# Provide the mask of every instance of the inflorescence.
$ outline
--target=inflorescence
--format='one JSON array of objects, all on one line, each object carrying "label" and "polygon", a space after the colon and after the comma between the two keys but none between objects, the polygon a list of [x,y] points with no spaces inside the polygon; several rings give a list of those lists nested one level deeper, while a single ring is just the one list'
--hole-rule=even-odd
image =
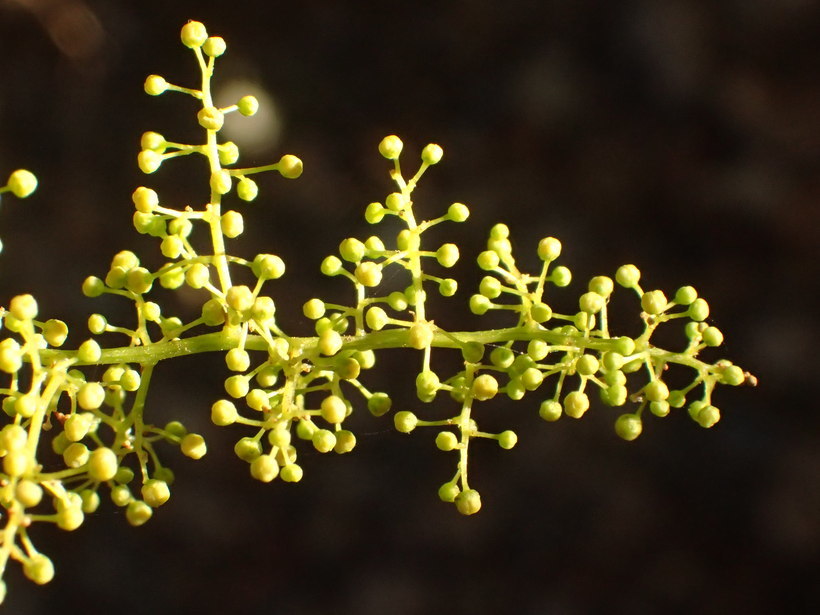
[{"label": "inflorescence", "polygon": [[[303,304],[303,314],[314,323],[314,334],[297,338],[279,328],[273,294],[285,272],[285,262],[274,253],[242,258],[228,244],[244,232],[244,214],[223,207],[223,199],[239,205],[256,199],[260,188],[251,176],[270,170],[292,180],[302,174],[302,161],[290,154],[267,166],[239,168],[239,146],[219,138],[226,113],[255,114],[259,104],[252,95],[222,109],[215,106],[210,89],[216,60],[227,49],[223,38],[208,35],[202,23],[191,21],[182,28],[181,41],[195,56],[202,78],[196,89],[175,85],[154,74],[144,84],[147,94],[183,93],[201,103],[196,117],[205,134],[202,144],[178,144],[155,132],[143,133],[137,165],[150,175],[178,156],[201,155],[208,161],[210,199],[199,207],[175,208],[148,186],[133,191],[135,230],[157,238],[164,261],[152,267],[129,250],[117,253],[105,275],[87,277],[81,289],[86,296],[116,295],[133,304],[133,324],[116,324],[97,312],[88,318],[89,337],[74,350],[62,350],[69,328],[59,319],[42,320],[33,295],[17,295],[0,314],[5,336],[0,343],[4,424],[0,432],[0,499],[5,527],[0,537],[0,576],[10,558],[20,562],[28,579],[44,584],[54,576],[54,564],[30,541],[29,528],[36,522],[50,522],[72,531],[107,498],[123,509],[130,525],[142,526],[170,496],[175,474],[160,457],[161,445],[171,445],[193,460],[206,455],[206,440],[177,421],[155,426],[144,412],[153,371],[161,361],[200,352],[222,352],[229,375],[224,382],[225,396],[210,407],[210,420],[217,426],[238,426],[242,431],[234,450],[256,480],[298,482],[304,474],[297,457],[301,446],[344,455],[356,446],[356,436],[345,425],[354,408],[364,406],[377,418],[394,410],[390,393],[371,390],[364,381],[380,350],[405,347],[417,356],[416,394],[422,404],[447,396],[456,409],[447,419],[426,420],[421,410],[405,408],[392,414],[396,430],[407,434],[420,427],[434,427],[436,447],[455,454],[455,473],[439,487],[439,497],[467,515],[481,509],[481,496],[468,480],[468,453],[474,439],[493,440],[504,450],[514,447],[519,437],[509,429],[496,434],[480,430],[476,414],[483,402],[502,396],[511,400],[536,395],[542,420],[583,417],[596,395],[604,405],[620,409],[613,427],[625,441],[637,438],[649,413],[660,418],[681,407],[702,427],[712,427],[721,417],[711,398],[717,384],[754,384],[754,377],[725,359],[710,364],[697,357],[702,349],[722,345],[722,331],[706,323],[710,306],[690,285],[680,288],[669,298],[660,290],[644,290],[635,265],[620,266],[613,276],[592,277],[572,314],[552,311],[551,287],[564,288],[572,281],[569,268],[556,264],[562,250],[560,240],[547,236],[536,246],[541,269],[531,274],[518,269],[506,225],[496,224],[476,262],[485,275],[467,304],[474,315],[500,310],[510,318],[508,328],[450,332],[435,324],[427,298],[430,291],[449,298],[457,293],[458,281],[443,274],[461,257],[455,242],[430,246],[425,233],[438,223],[467,221],[469,207],[454,202],[438,217],[420,220],[411,196],[423,174],[442,159],[443,149],[433,143],[422,149],[419,169],[407,180],[400,166],[403,143],[396,135],[384,138],[377,149],[390,162],[395,191],[365,208],[365,220],[376,228],[385,219],[398,219],[401,231],[341,240],[337,253],[322,260],[321,273],[350,282],[354,299],[348,306],[313,298]],[[643,331],[635,337],[619,335],[609,327],[608,304],[617,286],[632,290],[639,299]],[[186,287],[200,292],[200,316],[186,322],[150,298],[155,285],[172,290]],[[688,344],[680,351],[668,351],[651,344],[655,329],[669,321],[682,321]],[[35,191],[37,180],[29,171],[17,170],[2,189],[23,198]],[[460,370],[450,375],[438,373],[431,362],[434,352],[460,352]],[[692,379],[672,386],[666,374],[688,367]],[[124,335],[128,343],[106,348],[98,339],[104,334]],[[194,232],[208,237],[208,250],[195,250]],[[387,270],[392,289],[403,275],[404,290],[382,291]]]}]

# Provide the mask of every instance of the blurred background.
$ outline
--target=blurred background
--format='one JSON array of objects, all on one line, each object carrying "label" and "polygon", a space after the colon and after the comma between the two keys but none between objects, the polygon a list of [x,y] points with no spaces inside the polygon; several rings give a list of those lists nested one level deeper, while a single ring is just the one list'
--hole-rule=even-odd
[{"label": "blurred background", "polygon": [[[0,173],[24,166],[39,174],[41,187],[28,201],[3,200],[0,304],[19,292],[34,292],[44,313],[73,323],[72,344],[86,338],[85,318],[98,310],[129,323],[126,304],[82,297],[79,286],[88,274],[105,275],[113,252],[133,248],[155,267],[163,261],[156,242],[132,231],[130,194],[136,185],[152,185],[169,205],[201,204],[207,195],[201,160],[171,161],[148,179],[135,166],[141,133],[152,129],[179,143],[199,140],[192,99],[172,94],[151,99],[141,89],[148,73],[195,88],[197,71],[192,54],[179,43],[179,27],[196,18],[229,44],[217,66],[216,95],[226,105],[248,92],[261,98],[264,114],[226,129],[250,167],[294,153],[305,161],[304,177],[292,182],[273,175],[260,176],[260,199],[242,207],[248,229],[235,249],[246,257],[264,250],[282,255],[288,266],[287,279],[271,287],[283,327],[295,334],[311,332],[300,305],[312,296],[349,301],[348,287],[318,274],[319,263],[345,236],[368,236],[362,209],[392,190],[377,144],[388,133],[403,136],[405,170],[428,141],[442,144],[445,160],[426,175],[415,200],[422,216],[437,217],[454,200],[469,204],[473,215],[466,225],[442,225],[435,237],[461,245],[460,294],[437,305],[432,318],[453,329],[481,326],[464,305],[480,277],[473,263],[493,222],[508,223],[520,265],[536,268],[535,246],[546,234],[560,237],[575,282],[552,297],[572,310],[588,279],[631,261],[641,267],[646,288],[695,285],[727,339],[720,352],[760,378],[758,388],[720,389],[715,399],[724,416],[712,430],[702,430],[682,413],[647,421],[642,438],[627,445],[612,433],[616,412],[597,403],[582,420],[546,424],[537,417],[540,394],[479,409],[479,424],[517,430],[520,444],[510,452],[480,441],[471,450],[471,481],[483,494],[484,509],[468,519],[437,500],[436,490],[454,471],[454,457],[434,449],[434,429],[405,436],[364,412],[354,420],[360,441],[354,454],[331,458],[302,449],[306,478],[298,485],[256,483],[231,450],[242,431],[213,428],[207,419],[226,372],[217,357],[193,357],[159,368],[148,403],[157,424],[176,418],[209,437],[209,455],[195,463],[167,448],[165,458],[177,474],[171,501],[142,529],[128,527],[121,510],[107,502],[74,534],[37,526],[32,539],[57,562],[57,577],[48,587],[35,587],[10,563],[8,613],[351,613],[809,613],[820,608],[820,454],[816,387],[820,122],[820,7],[812,0],[489,2],[199,1],[0,0]],[[409,383],[394,405],[434,415],[453,411],[445,398],[421,409],[411,394],[415,362],[385,355],[378,383]],[[168,297],[165,309],[186,315],[196,298]],[[634,329],[639,309],[635,301],[612,326]]]}]

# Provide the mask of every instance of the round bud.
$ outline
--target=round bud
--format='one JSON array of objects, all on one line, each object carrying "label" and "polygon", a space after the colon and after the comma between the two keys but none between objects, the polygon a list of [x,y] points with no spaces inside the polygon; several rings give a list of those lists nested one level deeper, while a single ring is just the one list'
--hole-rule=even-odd
[{"label": "round bud", "polygon": [[90,453],[86,445],[78,442],[74,442],[65,449],[63,453],[63,459],[67,467],[72,468],[78,468],[86,464],[89,458]]},{"label": "round bud", "polygon": [[212,36],[207,38],[202,46],[203,52],[210,57],[220,57],[226,50],[226,43],[222,37]]},{"label": "round bud", "polygon": [[153,516],[153,510],[146,502],[139,500],[132,500],[127,504],[126,513],[126,518],[129,524],[134,527],[138,527],[143,525]]},{"label": "round bud", "polygon": [[454,502],[456,498],[460,492],[460,488],[458,486],[455,482],[449,482],[442,484],[438,491],[438,495],[440,499],[444,502],[450,503]]},{"label": "round bud", "polygon": [[588,397],[585,393],[578,391],[571,392],[565,397],[563,405],[564,411],[567,415],[573,418],[580,418],[589,409],[589,401]]},{"label": "round bud", "polygon": [[693,321],[700,322],[704,321],[709,316],[709,306],[706,300],[702,298],[697,298],[690,304],[688,311],[688,315]]},{"label": "round bud", "polygon": [[226,194],[230,191],[232,184],[232,179],[229,171],[222,169],[211,174],[209,183],[211,190],[217,194],[222,195]]},{"label": "round bud", "polygon": [[571,272],[566,266],[558,266],[553,271],[549,278],[556,287],[565,287],[569,285],[572,279]]},{"label": "round bud", "polygon": [[354,449],[356,444],[356,437],[350,430],[339,430],[335,432],[336,442],[333,450],[338,454],[348,453]]},{"label": "round bud", "polygon": [[149,75],[144,82],[144,91],[148,94],[154,96],[160,95],[168,89],[169,84],[164,78],[158,75]]},{"label": "round bud", "polygon": [[472,393],[474,398],[482,401],[492,399],[498,392],[499,385],[495,377],[489,374],[482,374],[475,378],[472,385]]},{"label": "round bud", "polygon": [[359,283],[366,287],[375,287],[379,285],[382,279],[382,268],[378,263],[371,261],[366,261],[359,263],[354,272],[354,276]]},{"label": "round bud", "polygon": [[464,515],[471,515],[477,513],[482,506],[479,492],[473,489],[468,489],[458,494],[454,500],[457,508],[458,512]]},{"label": "round bud", "polygon": [[163,161],[163,155],[157,153],[152,150],[142,150],[138,155],[138,165],[141,171],[146,174],[152,174],[160,167]]},{"label": "round bud", "polygon": [[380,222],[384,217],[385,213],[385,209],[380,203],[376,202],[371,202],[367,207],[365,211],[365,218],[368,223],[372,224],[376,224]]},{"label": "round bud", "polygon": [[492,305],[491,301],[483,295],[475,294],[470,297],[469,306],[471,312],[477,315],[483,315],[489,310]]},{"label": "round bud", "polygon": [[28,294],[23,294],[12,297],[9,307],[9,311],[14,318],[21,321],[31,320],[37,317],[38,310],[38,306],[36,301],[32,295]]},{"label": "round bud", "polygon": [[253,478],[262,482],[267,483],[275,479],[279,473],[279,466],[274,455],[260,455],[251,462],[250,467],[250,473]]},{"label": "round bud", "polygon": [[99,408],[102,404],[105,398],[105,390],[99,382],[85,382],[80,388],[77,393],[76,399],[80,407],[85,410],[91,410]]},{"label": "round bud", "polygon": [[368,409],[373,416],[382,416],[390,410],[392,403],[392,401],[388,395],[381,392],[372,394],[367,403]]},{"label": "round bud", "polygon": [[723,334],[717,327],[709,326],[703,330],[702,335],[703,342],[708,346],[712,347],[716,347],[721,345],[723,341]]},{"label": "round bud", "polygon": [[436,252],[436,258],[439,264],[446,268],[449,268],[455,265],[459,258],[459,251],[457,245],[450,243],[442,245]]},{"label": "round bud", "polygon": [[141,149],[154,150],[160,153],[164,153],[166,146],[166,141],[162,134],[151,131],[143,133],[140,142]]},{"label": "round bud", "polygon": [[443,150],[438,144],[429,144],[423,148],[421,155],[422,163],[429,165],[435,165],[443,158]]},{"label": "round bud", "polygon": [[661,380],[655,379],[644,387],[644,397],[651,402],[660,402],[666,400],[669,396],[669,390],[666,384]]},{"label": "round bud", "polygon": [[737,386],[744,383],[746,378],[744,372],[740,367],[733,365],[728,365],[722,370],[720,382],[732,386]]},{"label": "round bud", "polygon": [[258,254],[254,259],[251,268],[254,275],[261,279],[277,279],[283,276],[286,268],[284,262],[279,256],[272,254]]},{"label": "round bud", "polygon": [[680,305],[691,305],[697,298],[697,290],[691,286],[685,286],[677,289],[674,299],[675,302]]},{"label": "round bud", "polygon": [[560,241],[553,237],[548,237],[540,240],[537,251],[539,258],[544,261],[550,262],[556,260],[559,256],[562,249],[562,245]]},{"label": "round bud", "polygon": [[590,281],[588,285],[589,291],[594,292],[605,298],[609,297],[612,293],[614,289],[614,285],[612,279],[607,276],[595,276]]},{"label": "round bud", "polygon": [[43,585],[51,581],[54,576],[54,567],[52,561],[46,556],[40,553],[36,553],[23,562],[23,571],[26,577],[33,582],[39,585]]},{"label": "round bud", "polygon": [[296,179],[303,173],[303,162],[297,157],[289,154],[281,157],[276,166],[282,176],[288,179]]},{"label": "round bud", "polygon": [[211,420],[215,425],[222,426],[234,424],[238,416],[238,412],[236,407],[231,401],[222,399],[217,401],[212,405],[211,412]]},{"label": "round bud", "polygon": [[222,233],[228,238],[234,238],[240,235],[244,232],[244,220],[242,214],[233,210],[230,210],[221,216],[220,223]]},{"label": "round bud", "polygon": [[36,506],[42,501],[43,489],[36,482],[29,480],[19,480],[15,492],[15,497],[20,504],[26,508],[31,508]]},{"label": "round bud", "polygon": [[461,348],[463,359],[467,362],[472,363],[476,363],[480,362],[484,355],[485,351],[485,345],[479,342],[471,341],[464,344]]},{"label": "round bud", "polygon": [[144,501],[153,508],[159,507],[168,501],[170,497],[170,489],[165,481],[154,479],[150,479],[141,487],[141,494]]},{"label": "round bud", "polygon": [[576,370],[580,376],[590,376],[596,373],[600,367],[598,359],[594,356],[589,354],[584,354],[576,361]]},{"label": "round bud", "polygon": [[394,425],[397,431],[404,433],[409,433],[414,430],[418,423],[418,419],[414,413],[407,411],[400,411],[394,417]]},{"label": "round bud", "polygon": [[641,300],[642,309],[648,314],[655,315],[662,313],[667,308],[668,304],[667,298],[663,292],[659,290],[655,290],[643,293]]},{"label": "round bud", "polygon": [[637,286],[639,282],[641,274],[640,270],[634,264],[627,264],[620,266],[616,272],[616,280],[618,284],[625,288],[633,288]]},{"label": "round bud", "polygon": [[204,439],[200,434],[190,433],[183,437],[180,443],[180,448],[183,454],[192,459],[200,459],[207,453],[207,447]]},{"label": "round bud", "polygon": [[591,314],[596,314],[602,310],[606,302],[604,297],[598,293],[592,291],[583,294],[579,300],[579,307],[584,313]]},{"label": "round bud", "polygon": [[393,192],[388,195],[385,200],[385,205],[390,211],[397,212],[401,211],[410,204],[409,198],[403,194],[398,192]]},{"label": "round bud", "polygon": [[642,422],[640,417],[636,414],[623,414],[616,419],[615,426],[616,434],[621,438],[627,441],[633,441],[642,433]]},{"label": "round bud", "polygon": [[664,417],[668,415],[670,411],[670,404],[666,401],[654,401],[650,403],[649,407],[652,414],[659,417]]},{"label": "round bud", "polygon": [[340,334],[336,331],[332,329],[325,329],[319,336],[318,347],[321,353],[327,356],[333,356],[343,347],[343,340]]},{"label": "round bud", "polygon": [[239,148],[234,142],[228,141],[218,146],[218,156],[220,163],[225,166],[231,165],[237,162],[239,158]]},{"label": "round bud", "polygon": [[451,451],[458,447],[458,439],[456,435],[449,431],[443,431],[436,435],[435,443],[438,448],[443,451]]},{"label": "round bud", "polygon": [[201,22],[191,20],[182,27],[180,35],[182,43],[187,47],[192,49],[203,46],[208,38],[207,30]]},{"label": "round bud", "polygon": [[234,450],[235,454],[242,460],[250,463],[251,462],[262,454],[262,448],[261,444],[257,439],[250,437],[243,437],[235,443]]},{"label": "round bud", "polygon": [[382,156],[389,160],[394,160],[398,159],[403,148],[403,144],[400,138],[394,134],[386,137],[379,143],[378,150]]},{"label": "round bud", "polygon": [[36,190],[38,183],[36,176],[28,170],[23,169],[19,169],[10,174],[7,184],[7,186],[14,195],[19,198],[26,198]]},{"label": "round bud", "polygon": [[259,107],[259,103],[256,97],[251,95],[244,96],[238,101],[237,106],[239,113],[245,116],[251,116],[255,115]]},{"label": "round bud", "polygon": [[283,481],[294,483],[299,482],[303,477],[303,469],[298,465],[294,463],[283,466],[280,472],[280,476]]},{"label": "round bud", "polygon": [[97,297],[104,293],[105,287],[104,282],[99,278],[95,276],[89,276],[83,281],[82,290],[83,294],[88,297]]},{"label": "round bud", "polygon": [[508,450],[512,448],[516,445],[518,439],[516,433],[510,430],[502,431],[498,436],[498,442],[501,448]]},{"label": "round bud", "polygon": [[381,330],[388,322],[389,318],[385,311],[380,306],[373,306],[366,311],[365,319],[369,328],[375,331]]},{"label": "round bud", "polygon": [[314,447],[319,453],[326,453],[331,451],[336,445],[336,437],[332,431],[325,429],[318,429],[313,434],[311,440]]},{"label": "round bud", "polygon": [[105,482],[113,479],[117,473],[119,460],[117,456],[112,449],[105,447],[101,447],[94,450],[91,454],[88,461],[88,474],[91,479],[97,482]]},{"label": "round bud", "polygon": [[505,370],[512,365],[515,359],[515,354],[509,347],[494,347],[490,354],[490,361],[495,366]]},{"label": "round bud", "polygon": [[329,423],[334,424],[339,424],[343,422],[347,415],[347,406],[341,397],[334,395],[329,395],[322,400],[320,411],[322,418]]},{"label": "round bud", "polygon": [[418,350],[422,350],[430,346],[434,338],[434,333],[433,326],[427,322],[416,322],[408,329],[408,342],[410,346]]},{"label": "round bud", "polygon": [[477,258],[477,263],[482,270],[489,271],[497,268],[500,262],[500,258],[497,252],[491,250],[487,250],[480,253]]},{"label": "round bud", "polygon": [[624,356],[628,356],[632,354],[635,350],[635,343],[633,339],[626,336],[623,336],[615,340],[614,350],[620,354]]},{"label": "round bud", "polygon": [[334,276],[339,274],[342,270],[342,263],[340,259],[334,255],[330,255],[323,260],[320,267],[322,273],[327,276]]},{"label": "round bud", "polygon": [[470,214],[469,208],[465,205],[461,203],[454,203],[449,206],[447,213],[447,217],[454,222],[463,222],[467,220]]},{"label": "round bud", "polygon": [[42,333],[44,338],[48,344],[54,347],[62,346],[66,339],[68,334],[68,327],[63,321],[55,319],[49,319],[43,324]]},{"label": "round bud", "polygon": [[258,184],[253,180],[246,177],[242,177],[237,184],[237,194],[239,198],[245,201],[252,201],[258,196]]}]

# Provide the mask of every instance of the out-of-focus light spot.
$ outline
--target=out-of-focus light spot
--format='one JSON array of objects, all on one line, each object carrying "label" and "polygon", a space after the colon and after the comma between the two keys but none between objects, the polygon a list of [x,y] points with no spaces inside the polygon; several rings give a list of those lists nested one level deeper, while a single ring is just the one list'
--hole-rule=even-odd
[{"label": "out-of-focus light spot", "polygon": [[240,151],[247,155],[258,155],[270,152],[278,143],[282,129],[282,122],[275,101],[270,93],[266,91],[259,82],[248,80],[235,80],[229,82],[218,91],[215,96],[217,104],[221,107],[226,107],[236,103],[242,96],[253,95],[258,99],[259,107],[255,115],[249,117],[243,116],[237,112],[226,115],[222,133],[230,140],[234,141],[240,147]]}]

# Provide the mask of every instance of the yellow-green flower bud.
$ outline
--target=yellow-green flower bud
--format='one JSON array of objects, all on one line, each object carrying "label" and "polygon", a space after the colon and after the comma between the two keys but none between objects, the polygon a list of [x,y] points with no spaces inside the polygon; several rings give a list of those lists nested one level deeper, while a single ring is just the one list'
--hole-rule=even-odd
[{"label": "yellow-green flower bud", "polygon": [[297,157],[289,154],[283,156],[275,166],[282,176],[288,179],[294,179],[299,177],[303,171],[303,162]]},{"label": "yellow-green flower bud", "polygon": [[241,97],[237,104],[238,111],[244,116],[254,116],[259,107],[259,103],[256,97],[251,95]]},{"label": "yellow-green flower bud", "polygon": [[149,75],[146,79],[144,85],[144,89],[147,94],[154,96],[164,93],[168,88],[168,82],[162,77],[158,75]]},{"label": "yellow-green flower bud", "polygon": [[203,52],[207,55],[215,58],[220,56],[226,52],[226,43],[222,37],[216,36],[212,36],[207,38],[202,47]]},{"label": "yellow-green flower bud", "polygon": [[194,21],[190,21],[182,27],[180,36],[183,44],[192,49],[203,46],[208,38],[207,30],[202,22]]},{"label": "yellow-green flower bud", "polygon": [[18,198],[26,198],[36,190],[38,183],[36,176],[28,170],[22,169],[18,169],[11,174],[8,180],[7,185],[10,191]]},{"label": "yellow-green flower bud", "polygon": [[222,127],[224,123],[224,114],[218,109],[214,107],[203,107],[198,111],[197,116],[198,123],[207,130],[214,131],[219,131]]},{"label": "yellow-green flower bud", "polygon": [[438,144],[429,144],[422,149],[421,158],[424,164],[435,165],[443,158],[443,150]]},{"label": "yellow-green flower bud", "polygon": [[403,147],[403,143],[399,137],[395,135],[391,135],[384,138],[380,143],[378,147],[380,154],[388,160],[394,160],[398,159]]}]

